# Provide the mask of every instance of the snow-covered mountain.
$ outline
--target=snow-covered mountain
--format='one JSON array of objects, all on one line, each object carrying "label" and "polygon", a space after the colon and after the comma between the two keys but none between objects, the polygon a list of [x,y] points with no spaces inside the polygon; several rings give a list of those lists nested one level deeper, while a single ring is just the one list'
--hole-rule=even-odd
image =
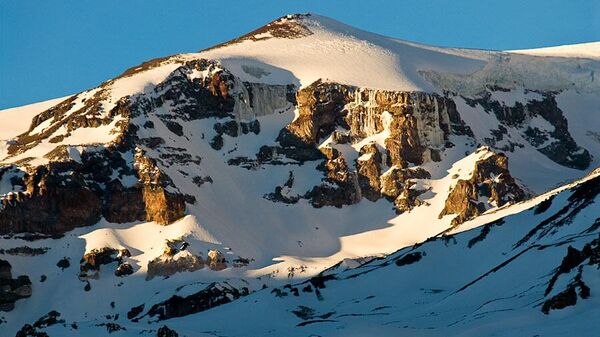
[{"label": "snow-covered mountain", "polygon": [[109,333],[124,336],[184,336],[407,335],[432,336],[459,335],[584,335],[600,327],[594,318],[598,315],[600,210],[596,205],[600,156],[600,85],[594,75],[600,70],[599,43],[510,52],[431,47],[365,32],[319,15],[287,15],[241,37],[197,53],[176,55],[148,61],[97,87],[75,95],[0,112],[0,331],[2,336],[103,336]]}]

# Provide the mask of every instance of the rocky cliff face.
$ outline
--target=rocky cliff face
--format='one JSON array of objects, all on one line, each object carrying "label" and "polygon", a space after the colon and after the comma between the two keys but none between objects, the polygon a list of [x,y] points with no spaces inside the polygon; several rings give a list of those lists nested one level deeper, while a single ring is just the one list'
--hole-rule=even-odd
[{"label": "rocky cliff face", "polygon": [[348,130],[350,139],[356,141],[383,132],[388,132],[385,142],[388,160],[388,164],[406,167],[407,163],[419,164],[431,160],[439,160],[438,152],[443,150],[450,134],[463,135],[473,135],[461,119],[452,100],[438,95],[418,92],[400,92],[360,88],[328,82],[318,81],[298,92],[297,97],[299,116],[280,134],[280,140],[283,145],[306,146],[315,145],[319,140],[331,135],[336,128]]},{"label": "rocky cliff face", "polygon": [[[281,155],[296,161],[323,160],[321,167],[325,174],[322,183],[296,196],[264,196],[272,200],[295,204],[300,198],[309,199],[314,207],[351,205],[365,199],[375,201],[384,197],[393,202],[399,214],[421,204],[418,196],[423,192],[414,189],[415,179],[429,179],[428,171],[412,168],[425,163],[440,161],[444,150],[452,145],[450,135],[474,137],[469,127],[462,121],[452,98],[429,93],[376,90],[323,81],[318,81],[296,92],[293,86],[260,84],[241,81],[215,62],[200,59],[183,63],[163,81],[147,92],[123,98],[111,105],[106,103],[108,90],[102,85],[84,98],[74,96],[37,116],[28,131],[18,137],[8,148],[8,159],[12,164],[3,168],[4,178],[15,189],[5,197],[0,215],[0,233],[36,231],[47,234],[59,234],[79,226],[94,224],[101,216],[111,222],[152,221],[167,225],[183,216],[187,204],[196,202],[194,197],[180,192],[163,168],[175,165],[200,165],[202,159],[180,148],[166,147],[164,139],[147,131],[157,128],[155,116],[175,137],[186,138],[183,125],[189,121],[216,118],[214,138],[207,140],[215,150],[221,150],[227,138],[261,131],[257,117],[288,109],[292,103],[297,106],[298,116],[280,132],[277,146],[264,145],[254,159],[234,158],[229,163],[253,169],[265,163],[279,164]],[[506,123],[515,125],[537,116],[550,120],[555,127],[554,137],[563,139],[561,144],[574,151],[578,149],[570,137],[561,133],[567,124],[557,109],[545,109],[556,105],[551,96],[522,108],[500,109],[487,97],[466,102],[486,106]],[[60,143],[79,131],[108,125],[115,138],[102,148],[88,144],[78,148]],[[58,144],[45,155],[46,162],[39,164],[27,155],[43,142]],[[464,205],[447,206],[442,214],[467,212],[466,219],[479,214],[483,208]],[[458,182],[456,194],[448,200],[464,199],[462,195],[477,196],[467,182]],[[346,158],[343,149],[360,143],[358,158]],[[490,194],[491,205],[502,205],[500,197]],[[211,177],[198,177],[203,184]],[[491,193],[501,194],[505,191],[491,189]],[[528,134],[533,138],[536,131],[532,128]]]},{"label": "rocky cliff face", "polygon": [[[472,135],[471,131],[461,119],[452,100],[438,95],[418,92],[400,92],[360,88],[323,81],[318,81],[297,92],[298,117],[281,132],[278,139],[283,148],[301,149],[314,148],[321,142],[330,138],[320,149],[326,158],[324,166],[326,177],[323,184],[314,188],[307,196],[316,206],[331,205],[339,206],[358,202],[363,197],[374,202],[384,196],[393,199],[399,211],[406,211],[419,204],[417,197],[420,193],[412,189],[409,179],[423,179],[429,175],[422,169],[414,176],[397,172],[416,172],[404,170],[410,165],[418,165],[428,162],[441,160],[440,153],[448,146],[453,146],[449,141],[449,135]],[[354,144],[367,141],[359,150],[359,159],[349,164],[336,148],[339,144]],[[376,136],[383,139],[382,145],[368,139]],[[389,169],[390,173],[385,176],[381,173]]]},{"label": "rocky cliff face", "polygon": [[[110,222],[129,222],[138,220],[153,221],[164,224],[170,223],[183,216],[185,209],[185,200],[181,194],[167,191],[168,186],[172,186],[168,180],[161,180],[160,170],[151,164],[152,160],[142,155],[136,156],[134,165],[140,169],[134,171],[124,162],[119,151],[105,150],[90,154],[84,153],[81,157],[81,162],[53,162],[28,169],[27,173],[13,181],[25,191],[15,193],[14,202],[8,202],[0,211],[0,233],[37,232],[47,234],[60,234],[77,227],[94,224],[103,216]],[[121,172],[135,180],[131,186],[124,186],[121,180],[112,177],[114,171]],[[153,170],[156,177],[151,180],[149,172]]]},{"label": "rocky cliff face", "polygon": [[[186,204],[195,202],[194,197],[182,194],[169,176],[164,172],[164,168],[174,165],[200,165],[201,158],[187,153],[184,149],[166,147],[163,138],[141,136],[141,131],[157,127],[148,118],[155,115],[174,136],[184,137],[182,123],[199,119],[216,118],[227,120],[216,137],[228,132],[231,136],[261,131],[256,117],[287,108],[292,98],[293,86],[255,84],[242,82],[213,62],[204,59],[183,64],[149,92],[122,98],[108,110],[108,82],[83,98],[76,95],[35,117],[29,130],[15,139],[8,148],[7,164],[0,169],[0,179],[14,189],[4,195],[0,209],[0,233],[38,232],[45,234],[61,234],[76,227],[94,224],[102,217],[111,222],[154,221],[161,224],[169,224],[184,216]],[[61,145],[63,141],[75,134],[107,126],[106,133],[113,134],[112,140],[104,144]],[[50,149],[41,161],[30,156],[41,145]]]},{"label": "rocky cliff face", "polygon": [[492,87],[474,97],[463,97],[468,105],[474,107],[481,106],[485,112],[493,114],[501,124],[489,138],[483,139],[487,144],[502,151],[514,151],[515,147],[522,147],[522,144],[509,139],[507,128],[512,128],[523,137],[525,141],[551,160],[566,167],[582,170],[587,169],[592,161],[592,157],[588,150],[577,144],[569,130],[568,122],[563,111],[558,106],[556,99],[557,92],[532,92],[525,91],[525,95],[530,94],[536,94],[524,102],[516,102],[512,106],[493,97],[511,90],[498,87]]},{"label": "rocky cliff face", "polygon": [[361,196],[356,173],[350,170],[344,158],[339,151],[333,148],[326,147],[321,149],[327,158],[323,164],[323,168],[326,173],[326,177],[320,185],[314,187],[306,196],[310,199],[313,206],[317,207],[330,206],[341,207],[344,205],[349,205],[360,201]]},{"label": "rocky cliff face", "polygon": [[527,195],[516,183],[508,170],[508,158],[503,154],[499,154],[489,151],[489,148],[480,148],[477,152],[487,152],[483,159],[476,162],[470,179],[459,179],[448,196],[444,208],[438,217],[450,214],[457,214],[451,223],[455,226],[473,218],[481,214],[492,207],[500,207],[508,203],[517,202],[523,200]]}]

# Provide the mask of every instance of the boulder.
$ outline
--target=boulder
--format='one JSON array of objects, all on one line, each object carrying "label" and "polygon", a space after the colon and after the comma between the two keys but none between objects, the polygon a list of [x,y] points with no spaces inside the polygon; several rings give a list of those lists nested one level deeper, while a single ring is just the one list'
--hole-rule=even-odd
[{"label": "boulder", "polygon": [[28,276],[20,276],[16,278],[13,278],[12,273],[12,267],[8,261],[0,259],[0,311],[11,311],[14,307],[16,301],[21,299],[30,297],[32,293],[32,289],[31,282]]}]

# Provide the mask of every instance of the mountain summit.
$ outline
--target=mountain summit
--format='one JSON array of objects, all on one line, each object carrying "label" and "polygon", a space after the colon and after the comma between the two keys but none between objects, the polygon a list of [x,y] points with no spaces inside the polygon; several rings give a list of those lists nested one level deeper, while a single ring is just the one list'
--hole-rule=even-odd
[{"label": "mountain summit", "polygon": [[94,88],[72,96],[0,112],[0,330],[11,336],[73,336],[86,335],[159,336],[350,335],[377,331],[379,335],[516,335],[528,334],[556,335],[596,330],[600,227],[598,221],[600,130],[600,87],[594,75],[600,70],[599,43],[545,49],[507,52],[433,47],[368,33],[317,14],[286,15],[248,34],[200,52],[150,60]]}]

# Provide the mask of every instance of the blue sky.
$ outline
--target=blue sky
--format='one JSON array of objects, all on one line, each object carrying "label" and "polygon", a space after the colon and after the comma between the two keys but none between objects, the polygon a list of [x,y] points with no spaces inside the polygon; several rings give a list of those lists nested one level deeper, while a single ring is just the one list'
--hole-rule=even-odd
[{"label": "blue sky", "polygon": [[94,1],[0,0],[0,109],[39,101],[82,91],[117,75],[127,68],[152,58],[183,52],[196,51],[243,34],[285,14],[292,13],[313,12],[331,17],[357,27],[389,36],[436,45],[492,49],[520,49],[600,40],[600,0],[576,0],[568,1],[546,0],[505,0],[501,1],[481,0],[403,0],[389,1],[367,0],[321,1],[277,0],[210,1],[206,0],[178,1],[133,0],[123,1],[112,0]]}]

